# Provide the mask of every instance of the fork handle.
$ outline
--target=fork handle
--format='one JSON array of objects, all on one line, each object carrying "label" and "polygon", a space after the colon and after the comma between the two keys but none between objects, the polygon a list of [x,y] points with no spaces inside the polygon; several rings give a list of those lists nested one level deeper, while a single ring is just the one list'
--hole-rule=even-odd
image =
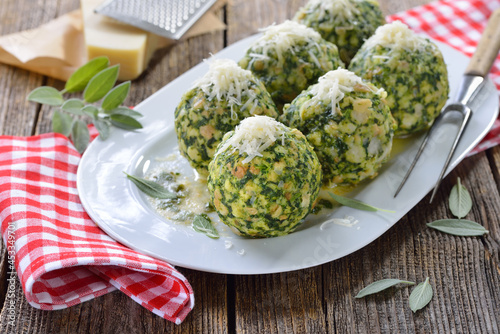
[{"label": "fork handle", "polygon": [[473,56],[468,66],[465,71],[465,74],[485,77],[489,72],[492,65],[497,56],[500,49],[500,8],[494,11],[490,17]]}]

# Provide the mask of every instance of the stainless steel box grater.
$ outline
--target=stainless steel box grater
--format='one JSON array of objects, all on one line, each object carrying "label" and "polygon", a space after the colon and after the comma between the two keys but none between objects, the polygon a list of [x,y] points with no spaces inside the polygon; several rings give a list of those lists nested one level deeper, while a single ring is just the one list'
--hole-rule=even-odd
[{"label": "stainless steel box grater", "polygon": [[218,0],[107,0],[95,9],[95,12],[115,19],[161,36],[178,40],[208,9]]}]

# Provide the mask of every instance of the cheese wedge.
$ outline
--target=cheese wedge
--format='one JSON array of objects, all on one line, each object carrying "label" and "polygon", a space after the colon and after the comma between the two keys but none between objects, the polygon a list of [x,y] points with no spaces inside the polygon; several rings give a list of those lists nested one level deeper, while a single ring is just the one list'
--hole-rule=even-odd
[{"label": "cheese wedge", "polygon": [[173,41],[167,39],[145,31],[119,22],[98,14],[94,13],[94,9],[104,1],[102,0],[81,0],[81,6],[83,18],[84,33],[87,55],[89,60],[99,56],[107,56],[110,60],[111,65],[120,64],[120,69],[119,80],[129,80],[137,78],[146,68],[155,50],[173,43]]}]

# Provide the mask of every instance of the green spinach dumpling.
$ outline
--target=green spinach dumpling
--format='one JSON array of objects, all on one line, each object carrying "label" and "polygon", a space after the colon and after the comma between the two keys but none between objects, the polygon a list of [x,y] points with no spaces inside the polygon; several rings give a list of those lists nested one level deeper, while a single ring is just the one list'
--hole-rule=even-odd
[{"label": "green spinach dumpling", "polygon": [[264,34],[250,46],[245,55],[238,63],[241,67],[252,71],[265,85],[280,110],[282,105],[291,101],[303,90],[315,82],[323,74],[344,65],[339,57],[337,47],[333,44],[326,41],[314,30],[296,22],[286,20],[283,24],[269,26],[264,30]]},{"label": "green spinach dumpling", "polygon": [[202,78],[195,82],[193,88],[184,94],[181,101],[175,111],[175,128],[178,139],[180,152],[201,175],[206,177],[208,173],[208,165],[214,154],[217,147],[225,133],[235,128],[244,118],[254,115],[266,115],[276,118],[278,114],[274,102],[262,83],[249,71],[241,68],[232,59],[212,60],[209,70]]},{"label": "green spinach dumpling", "polygon": [[280,119],[284,124],[299,129],[313,146],[322,166],[323,174],[323,183],[328,186],[355,184],[367,178],[375,177],[383,163],[387,161],[391,151],[395,122],[385,101],[387,95],[384,90],[378,88],[345,69],[340,69],[329,72],[320,78],[317,84],[310,87],[299,95],[291,104],[285,105],[283,113]]},{"label": "green spinach dumpling", "polygon": [[397,123],[396,136],[405,136],[428,128],[439,114],[448,99],[449,87],[447,68],[442,55],[437,46],[429,40],[416,34],[400,21],[395,22],[379,27],[374,35],[368,39],[353,59],[349,67],[350,70],[377,86],[385,89],[388,93],[387,100],[388,105]]},{"label": "green spinach dumpling", "polygon": [[295,14],[294,20],[318,31],[324,39],[333,43],[339,48],[340,57],[344,63],[348,64],[362,45],[375,31],[380,26],[386,23],[384,17],[376,0],[311,0]]},{"label": "green spinach dumpling", "polygon": [[318,196],[321,185],[321,167],[315,152],[302,133],[296,129],[292,129],[266,116],[254,116],[243,120],[235,130],[226,134],[209,166],[208,188],[214,205],[222,222],[229,226],[238,234],[251,237],[272,237],[285,235],[295,230],[310,211]]}]

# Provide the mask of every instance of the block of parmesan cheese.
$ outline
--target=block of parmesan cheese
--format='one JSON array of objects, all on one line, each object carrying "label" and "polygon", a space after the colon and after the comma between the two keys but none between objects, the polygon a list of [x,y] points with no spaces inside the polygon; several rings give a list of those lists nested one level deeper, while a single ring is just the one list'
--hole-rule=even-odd
[{"label": "block of parmesan cheese", "polygon": [[155,50],[174,42],[137,28],[118,22],[101,15],[94,13],[94,9],[104,0],[80,0],[83,18],[84,37],[87,51],[88,59],[92,59],[99,56],[107,56],[110,60],[111,65],[120,64],[120,69],[119,80],[129,80],[137,78],[146,68]]}]

